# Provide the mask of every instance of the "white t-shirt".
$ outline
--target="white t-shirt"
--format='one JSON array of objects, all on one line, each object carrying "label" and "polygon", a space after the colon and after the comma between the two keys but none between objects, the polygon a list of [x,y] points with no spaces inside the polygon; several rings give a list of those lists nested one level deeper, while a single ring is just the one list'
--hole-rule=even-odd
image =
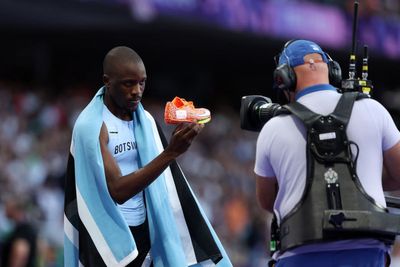
[{"label": "white t-shirt", "polygon": [[[115,159],[121,171],[121,175],[126,175],[138,169],[138,154],[136,142],[133,130],[133,121],[125,121],[118,118],[110,112],[104,104],[103,113],[103,120],[107,128],[109,137],[108,149]],[[117,205],[126,221],[129,226],[136,226],[141,224],[145,221],[146,215],[146,211],[143,196],[143,192],[140,192],[121,205]]]},{"label": "white t-shirt", "polygon": [[[279,190],[274,205],[274,211],[279,220],[285,217],[299,201],[303,193],[306,179],[306,129],[302,122],[293,115],[282,115],[271,119],[265,124],[258,137],[256,154],[255,173],[263,177],[276,177],[279,186]],[[400,140],[400,134],[387,110],[379,103],[372,99],[363,99],[355,102],[347,128],[348,139],[356,143],[360,149],[357,164],[357,173],[361,183],[367,193],[381,205],[386,207],[381,178],[382,174],[383,152],[392,147]],[[332,113],[341,95],[331,85],[319,85],[307,88],[297,100],[315,113],[326,115]],[[352,147],[353,154],[357,151]],[[322,245],[318,245],[319,251]]]}]

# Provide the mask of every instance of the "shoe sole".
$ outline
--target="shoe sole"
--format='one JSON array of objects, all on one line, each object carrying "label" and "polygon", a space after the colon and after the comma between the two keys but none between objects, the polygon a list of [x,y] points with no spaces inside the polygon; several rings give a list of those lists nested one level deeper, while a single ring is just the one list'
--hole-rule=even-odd
[{"label": "shoe sole", "polygon": [[197,121],[198,124],[203,124],[208,123],[211,119],[211,117],[210,117],[208,118],[207,118],[200,120]]},{"label": "shoe sole", "polygon": [[192,120],[179,120],[166,118],[165,121],[166,123],[171,124],[188,123],[190,123],[195,122],[199,124],[204,124],[209,122],[210,120],[211,122],[211,117],[208,117],[208,118],[197,120],[198,121]]}]

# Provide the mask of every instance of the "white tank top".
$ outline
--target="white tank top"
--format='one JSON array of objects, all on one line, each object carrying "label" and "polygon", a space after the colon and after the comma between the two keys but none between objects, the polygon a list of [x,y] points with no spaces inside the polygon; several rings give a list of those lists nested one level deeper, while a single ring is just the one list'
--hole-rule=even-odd
[{"label": "white tank top", "polygon": [[[133,130],[133,121],[125,121],[118,118],[109,111],[107,107],[103,104],[103,120],[107,128],[109,137],[108,148],[115,159],[121,171],[122,175],[126,175],[137,170],[138,168],[138,154],[136,142]],[[120,205],[118,203],[117,205],[126,221],[129,226],[136,226],[141,224],[145,221],[146,215],[146,209],[144,204],[143,191],[142,191]]]}]

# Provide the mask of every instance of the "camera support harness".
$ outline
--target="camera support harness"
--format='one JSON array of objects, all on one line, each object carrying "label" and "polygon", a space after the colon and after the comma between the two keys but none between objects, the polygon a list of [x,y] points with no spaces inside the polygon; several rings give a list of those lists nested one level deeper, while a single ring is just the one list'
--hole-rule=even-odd
[{"label": "camera support harness", "polygon": [[[277,245],[276,249],[283,251],[304,244],[333,240],[366,237],[376,238],[388,244],[393,244],[396,235],[400,233],[400,216],[388,213],[387,209],[376,203],[374,199],[366,193],[358,178],[356,171],[356,166],[358,154],[358,146],[347,138],[346,130],[355,100],[368,97],[368,96],[358,92],[347,92],[342,95],[333,113],[325,116],[313,112],[298,102],[292,103],[283,107],[303,122],[307,129],[307,172],[305,189],[300,200],[288,215],[283,218],[280,224],[276,229],[272,229],[272,243]],[[351,151],[351,146],[355,146],[357,150],[354,160]]]}]

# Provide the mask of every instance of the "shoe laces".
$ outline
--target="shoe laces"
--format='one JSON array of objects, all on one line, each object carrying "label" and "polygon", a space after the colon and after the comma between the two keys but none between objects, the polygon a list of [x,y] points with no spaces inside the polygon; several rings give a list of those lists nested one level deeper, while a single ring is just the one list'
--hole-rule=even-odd
[{"label": "shoe laces", "polygon": [[181,108],[187,106],[191,108],[195,108],[194,107],[193,101],[187,101],[183,98],[177,97],[175,97],[172,102],[177,108]]}]

